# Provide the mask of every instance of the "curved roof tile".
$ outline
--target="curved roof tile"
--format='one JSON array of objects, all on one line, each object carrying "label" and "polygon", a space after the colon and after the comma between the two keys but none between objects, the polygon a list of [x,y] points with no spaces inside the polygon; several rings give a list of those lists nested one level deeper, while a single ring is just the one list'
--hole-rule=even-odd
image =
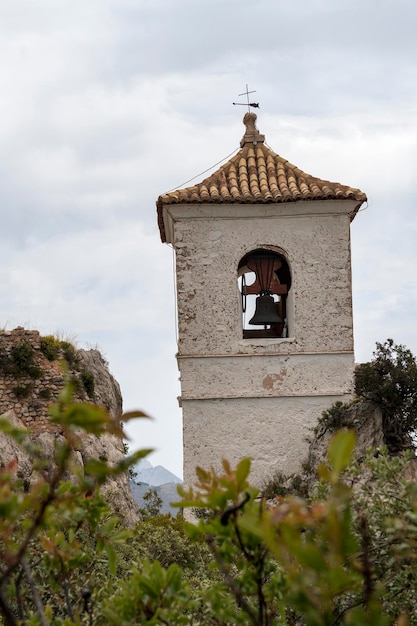
[{"label": "curved roof tile", "polygon": [[358,189],[317,178],[305,173],[297,167],[268,148],[263,144],[264,136],[259,133],[255,125],[256,115],[248,112],[244,118],[246,132],[241,142],[241,150],[214,173],[200,183],[184,189],[177,190],[161,195],[157,200],[158,220],[162,241],[165,241],[165,232],[162,213],[164,205],[177,204],[222,203],[277,203],[314,200],[351,199],[357,202],[352,218],[366,199],[366,195]]}]

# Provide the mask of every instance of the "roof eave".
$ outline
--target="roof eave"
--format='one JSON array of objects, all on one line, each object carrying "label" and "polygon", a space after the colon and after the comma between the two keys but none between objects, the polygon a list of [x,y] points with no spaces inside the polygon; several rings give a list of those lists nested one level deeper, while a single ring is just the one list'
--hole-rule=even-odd
[{"label": "roof eave", "polygon": [[274,202],[260,203],[255,200],[248,203],[236,202],[238,203],[215,201],[217,202],[192,203],[183,201],[177,202],[164,202],[164,197],[160,195],[156,203],[159,232],[162,243],[171,243],[171,238],[169,234],[171,227],[165,222],[169,219],[168,212],[164,212],[164,208],[171,206],[202,204],[205,205],[212,204],[210,205],[241,204],[252,204],[256,205],[263,204],[269,205],[278,204],[293,204],[297,202],[307,203],[324,202],[348,202],[357,201],[352,210],[349,214],[350,222],[352,222],[361,207],[367,200],[366,195],[359,191],[358,197],[344,198],[329,198],[325,199],[321,198],[314,199],[298,200],[293,199],[280,202]]},{"label": "roof eave", "polygon": [[364,197],[358,202],[353,211],[350,215],[350,222],[352,222],[359,211],[361,207],[364,203],[367,203],[367,198],[365,194],[364,193]]},{"label": "roof eave", "polygon": [[157,202],[156,201],[157,213],[158,226],[159,228],[160,236],[162,243],[167,243],[166,233],[165,228],[163,213],[163,208],[164,204],[162,200],[162,196],[159,196]]}]

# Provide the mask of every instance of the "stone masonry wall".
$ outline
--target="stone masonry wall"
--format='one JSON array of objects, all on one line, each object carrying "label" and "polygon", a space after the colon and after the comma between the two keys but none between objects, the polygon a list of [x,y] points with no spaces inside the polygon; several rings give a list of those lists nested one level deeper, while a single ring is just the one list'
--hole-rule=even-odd
[{"label": "stone masonry wall", "polygon": [[[108,370],[106,363],[98,350],[75,350],[71,344],[60,343],[64,346],[55,360],[49,360],[42,349],[40,332],[19,327],[11,331],[0,331],[0,415],[6,415],[16,426],[28,428],[33,441],[42,447],[44,453],[52,458],[55,441],[61,437],[61,428],[50,421],[48,413],[49,406],[56,401],[63,388],[66,375],[75,382],[75,400],[97,404],[106,408],[114,419],[120,421],[122,413],[122,399],[119,386]],[[114,435],[100,437],[84,434],[80,439],[80,444],[74,452],[75,460],[81,467],[90,458],[106,458],[109,463],[116,463],[124,454],[123,441]],[[141,517],[131,494],[128,475],[111,477],[104,490],[110,504],[124,519],[128,525],[134,525]],[[19,471],[30,481],[32,473],[31,460],[9,439],[0,433],[0,464],[6,464],[14,457],[17,461]],[[66,352],[68,371],[64,376],[62,361]]]}]

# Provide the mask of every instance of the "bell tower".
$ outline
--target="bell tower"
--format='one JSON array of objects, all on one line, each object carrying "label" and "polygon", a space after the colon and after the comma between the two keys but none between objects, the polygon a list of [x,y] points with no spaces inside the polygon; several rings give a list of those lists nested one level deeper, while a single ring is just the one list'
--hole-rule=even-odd
[{"label": "bell tower", "polygon": [[278,469],[288,474],[297,470],[307,451],[306,438],[322,412],[338,400],[346,401],[351,396],[354,365],[350,252],[350,224],[366,197],[360,190],[316,178],[302,171],[264,145],[264,136],[256,129],[256,114],[248,113],[243,117],[246,129],[237,154],[201,183],[160,196],[157,202],[158,220],[162,241],[172,244],[176,254],[178,325],[178,363],[180,374],[184,440],[184,481],[191,484],[195,476],[195,466],[218,466],[223,457],[234,463],[246,455],[253,458],[253,481],[260,483]]}]

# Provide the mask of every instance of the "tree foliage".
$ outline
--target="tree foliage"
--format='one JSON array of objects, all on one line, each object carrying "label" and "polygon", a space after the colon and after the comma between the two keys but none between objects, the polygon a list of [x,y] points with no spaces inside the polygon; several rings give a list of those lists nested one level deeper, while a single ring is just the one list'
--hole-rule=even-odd
[{"label": "tree foliage", "polygon": [[143,496],[143,505],[140,509],[141,513],[144,518],[151,517],[157,517],[160,513],[163,502],[157,491],[153,488],[149,488]]},{"label": "tree foliage", "polygon": [[[321,475],[328,489],[324,500],[309,501],[295,496],[278,497],[274,505],[267,507],[254,488],[247,481],[250,464],[247,458],[233,469],[224,461],[222,474],[198,470],[199,481],[196,488],[183,492],[182,506],[204,507],[216,513],[207,520],[199,522],[192,530],[193,535],[204,535],[235,604],[220,624],[249,624],[267,626],[274,624],[303,623],[314,626],[338,623],[382,625],[388,623],[378,589],[366,564],[370,550],[361,544],[362,535],[353,524],[352,491],[340,478],[349,463],[354,443],[354,433],[341,433],[332,441],[329,451],[329,464],[320,468]],[[346,608],[337,616],[338,607],[346,599]],[[348,596],[355,598],[351,605],[347,600]]]},{"label": "tree foliage", "polygon": [[383,414],[383,428],[386,445],[391,453],[395,454],[411,446],[411,435],[417,428],[417,362],[411,351],[402,345],[396,345],[392,339],[388,339],[384,344],[378,343],[371,362],[359,365],[355,373],[355,391],[358,396],[366,398],[381,407]]},{"label": "tree foliage", "polygon": [[134,626],[138,625],[203,626],[332,626],[341,625],[372,626],[417,624],[417,604],[414,591],[417,581],[417,484],[404,476],[415,461],[407,453],[393,458],[384,449],[360,462],[351,460],[356,437],[350,431],[339,431],[330,442],[327,462],[318,469],[320,479],[312,495],[302,496],[284,490],[269,503],[249,481],[250,459],[244,459],[234,468],[225,460],[220,471],[197,468],[197,484],[190,489],[180,488],[179,508],[203,512],[190,523],[167,516],[148,517],[133,530],[125,529],[119,519],[112,514],[98,491],[109,475],[125,471],[147,452],[143,451],[124,457],[117,466],[110,466],[104,458],[90,461],[82,474],[71,462],[80,430],[100,436],[112,431],[121,435],[120,428],[105,411],[92,405],[74,402],[68,385],[50,412],[52,421],[61,427],[64,439],[56,444],[53,464],[33,445],[26,431],[15,428],[5,418],[0,421],[1,430],[20,444],[32,458],[37,478],[28,483],[19,478],[19,468],[14,461],[0,468],[0,624],[7,626]]},{"label": "tree foliage", "polygon": [[[100,436],[108,433],[122,435],[120,427],[103,409],[87,404],[73,402],[71,385],[66,385],[57,404],[50,408],[51,421],[60,426],[63,436],[56,442],[53,460],[44,456],[41,449],[34,446],[26,430],[13,427],[4,417],[0,421],[0,430],[19,443],[32,460],[36,478],[29,485],[19,478],[19,469],[15,460],[2,466],[0,472],[0,611],[7,626],[22,624],[56,625],[89,623],[92,609],[91,598],[103,572],[116,573],[116,546],[124,542],[129,533],[111,512],[99,493],[99,488],[108,476],[127,471],[126,467],[142,458],[148,451],[140,451],[112,466],[104,461],[93,460],[85,464],[83,473],[73,462],[73,453],[81,431]],[[87,622],[80,617],[84,612],[88,618]]]}]

